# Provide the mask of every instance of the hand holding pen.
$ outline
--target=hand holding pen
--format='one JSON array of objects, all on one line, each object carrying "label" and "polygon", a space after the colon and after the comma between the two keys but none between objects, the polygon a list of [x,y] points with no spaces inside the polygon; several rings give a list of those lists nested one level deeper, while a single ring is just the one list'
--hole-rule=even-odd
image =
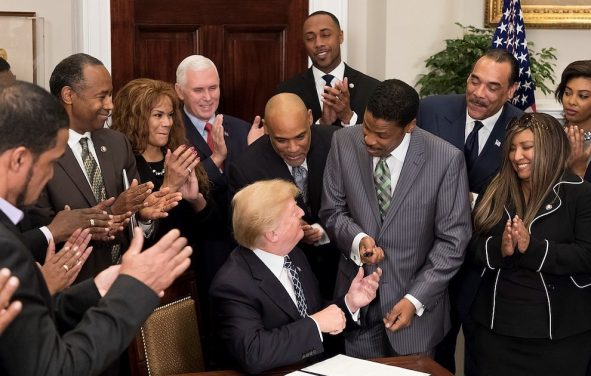
[{"label": "hand holding pen", "polygon": [[376,245],[375,241],[371,236],[366,236],[361,239],[359,246],[359,250],[360,258],[362,263],[371,265],[376,264],[380,262],[384,259],[384,252],[382,248]]}]

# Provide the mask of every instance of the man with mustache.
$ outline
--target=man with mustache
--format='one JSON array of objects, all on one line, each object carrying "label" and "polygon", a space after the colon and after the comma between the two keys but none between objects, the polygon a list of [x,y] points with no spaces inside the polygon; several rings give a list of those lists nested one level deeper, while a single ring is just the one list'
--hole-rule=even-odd
[{"label": "man with mustache", "polygon": [[[418,126],[449,142],[465,153],[469,184],[472,200],[485,189],[488,183],[497,172],[501,159],[501,145],[505,137],[505,128],[512,119],[521,115],[522,111],[515,107],[509,102],[517,88],[519,68],[516,59],[504,49],[491,49],[476,61],[468,78],[465,95],[441,95],[428,97],[421,99],[417,122]],[[469,268],[470,261],[466,263],[450,283],[450,297],[452,308],[452,329],[437,349],[436,360],[451,371],[455,371],[454,355],[456,339],[461,323],[464,322],[464,334],[466,339],[465,368],[466,375],[475,375],[477,369],[471,353],[473,346],[472,328],[468,313],[479,279],[478,272]]]},{"label": "man with mustache", "polygon": [[276,93],[289,92],[299,95],[304,102],[307,109],[311,109],[314,123],[339,125],[344,127],[361,123],[368,96],[372,93],[379,81],[352,68],[342,61],[340,46],[343,42],[344,38],[338,19],[331,13],[324,11],[317,11],[308,16],[303,26],[303,39],[307,53],[313,64],[307,71],[279,84]]}]

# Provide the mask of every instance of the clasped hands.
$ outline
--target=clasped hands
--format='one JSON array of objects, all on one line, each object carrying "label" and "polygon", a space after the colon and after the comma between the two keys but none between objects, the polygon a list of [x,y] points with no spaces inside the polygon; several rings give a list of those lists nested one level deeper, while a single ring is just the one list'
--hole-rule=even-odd
[{"label": "clasped hands", "polygon": [[[364,272],[363,268],[359,268],[357,275],[353,280],[347,293],[344,299],[349,310],[353,313],[357,312],[361,308],[367,305],[375,298],[377,290],[379,286],[379,281],[383,271],[379,268],[369,275],[364,277]],[[324,309],[310,316],[318,325],[321,332],[333,335],[341,333],[344,329],[346,325],[346,319],[345,314],[336,304],[332,304]]]},{"label": "clasped hands", "polygon": [[328,86],[324,86],[324,91],[321,95],[323,104],[322,115],[320,121],[321,124],[333,124],[338,119],[348,125],[353,115],[350,104],[350,97],[348,79],[349,78],[345,77],[342,81],[337,81],[334,87]]},{"label": "clasped hands", "polygon": [[505,257],[513,255],[516,248],[521,253],[526,253],[530,240],[530,235],[525,226],[521,218],[517,215],[512,219],[507,220],[502,236],[501,249],[502,256]]}]

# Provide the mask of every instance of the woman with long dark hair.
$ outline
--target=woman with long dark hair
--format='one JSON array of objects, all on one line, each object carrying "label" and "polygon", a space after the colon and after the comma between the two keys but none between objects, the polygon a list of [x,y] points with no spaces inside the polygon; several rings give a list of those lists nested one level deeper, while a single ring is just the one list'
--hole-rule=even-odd
[{"label": "woman with long dark hair", "polygon": [[555,374],[584,375],[591,356],[591,184],[569,172],[567,165],[570,153],[569,142],[561,124],[549,114],[526,114],[510,123],[503,148],[503,161],[499,172],[480,198],[474,211],[474,234],[469,246],[469,257],[483,269],[480,286],[472,308],[472,314],[476,324],[477,361],[482,375],[546,375]]}]

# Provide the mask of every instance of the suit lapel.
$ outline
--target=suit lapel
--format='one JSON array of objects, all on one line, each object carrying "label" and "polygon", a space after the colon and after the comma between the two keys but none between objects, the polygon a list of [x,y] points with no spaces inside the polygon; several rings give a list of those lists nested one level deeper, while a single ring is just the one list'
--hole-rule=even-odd
[{"label": "suit lapel", "polygon": [[[357,78],[357,74],[358,72],[349,67],[346,63],[345,65],[344,76],[348,78],[350,101],[351,108],[352,106],[353,108],[353,102],[355,101],[356,97],[355,95],[357,91],[355,83],[356,83]],[[365,114],[357,114],[358,118],[358,123],[360,123],[363,119],[363,115]]]},{"label": "suit lapel", "polygon": [[122,171],[115,171],[113,160],[114,158],[118,158],[117,153],[123,152],[120,150],[115,150],[116,148],[110,143],[108,138],[105,137],[106,133],[98,132],[93,132],[91,135],[100,168],[105,186],[107,198],[112,197],[117,197],[119,193],[117,187],[118,178],[122,181]]},{"label": "suit lapel", "polygon": [[[97,202],[86,177],[74,155],[70,147],[68,146],[63,157],[58,160],[57,163],[71,179],[73,184],[81,193],[87,201],[90,206],[95,206]],[[60,210],[63,208],[57,208]]]},{"label": "suit lapel", "polygon": [[307,156],[308,174],[308,199],[312,217],[317,217],[320,207],[320,202],[324,170],[321,165],[323,161],[319,160],[322,158],[320,147],[313,131],[311,135],[312,138],[309,152]]},{"label": "suit lapel", "polygon": [[465,142],[466,114],[466,102],[465,97],[462,97],[461,105],[455,109],[443,115],[448,123],[444,125],[445,129],[439,129],[440,134],[445,135],[446,133],[451,135],[447,141],[456,146],[461,150],[463,150],[463,146]]},{"label": "suit lapel", "polygon": [[423,136],[419,131],[412,132],[409,146],[402,169],[387,212],[380,230],[380,237],[400,208],[405,196],[407,195],[424,163],[425,159],[424,153],[425,149]]},{"label": "suit lapel", "polygon": [[[312,70],[310,67],[302,77],[304,81],[303,85],[305,96],[309,99],[303,101],[312,104],[311,110],[313,114],[315,114],[314,118],[320,118],[322,115],[322,111],[320,105],[316,88],[316,84]],[[318,114],[318,116],[315,115]]]},{"label": "suit lapel", "polygon": [[294,321],[300,319],[301,317],[293,301],[281,283],[256,255],[252,250],[241,247],[238,249],[241,255],[250,268],[253,278],[257,281],[260,288],[269,298],[272,301]]}]

